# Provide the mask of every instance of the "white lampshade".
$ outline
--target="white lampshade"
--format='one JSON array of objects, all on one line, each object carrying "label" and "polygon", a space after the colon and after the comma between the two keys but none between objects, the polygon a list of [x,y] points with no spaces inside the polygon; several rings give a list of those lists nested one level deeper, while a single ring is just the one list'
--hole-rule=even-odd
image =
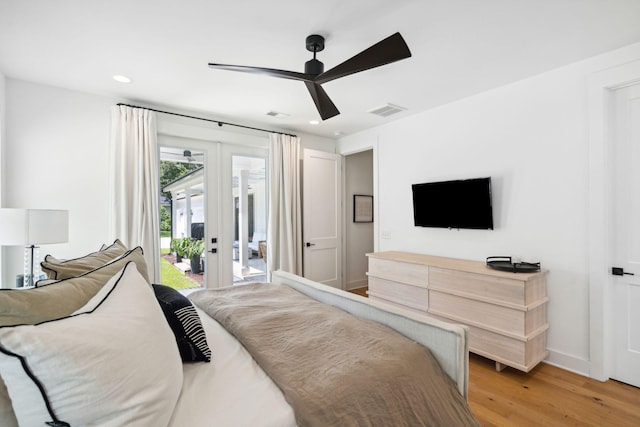
[{"label": "white lampshade", "polygon": [[4,208],[0,210],[0,245],[10,246],[13,245],[33,245],[42,244],[63,243],[68,241],[68,211],[64,210],[28,209],[16,209]]}]

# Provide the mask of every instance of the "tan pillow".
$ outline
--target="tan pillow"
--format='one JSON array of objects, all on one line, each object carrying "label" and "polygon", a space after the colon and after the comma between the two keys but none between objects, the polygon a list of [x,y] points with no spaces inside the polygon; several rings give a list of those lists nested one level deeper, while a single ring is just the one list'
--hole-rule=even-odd
[{"label": "tan pillow", "polygon": [[84,273],[95,269],[120,256],[129,249],[117,238],[113,244],[107,247],[103,247],[98,251],[89,254],[79,258],[68,260],[60,260],[48,254],[41,263],[42,271],[46,274],[49,279],[54,279],[58,280],[78,276]]},{"label": "tan pillow", "polygon": [[85,305],[109,280],[129,262],[133,261],[141,275],[149,282],[146,264],[141,247],[138,247],[127,252],[121,256],[98,268],[76,277],[55,281],[45,286],[25,289],[0,289],[0,326],[9,326],[27,324],[35,324],[67,316]]}]

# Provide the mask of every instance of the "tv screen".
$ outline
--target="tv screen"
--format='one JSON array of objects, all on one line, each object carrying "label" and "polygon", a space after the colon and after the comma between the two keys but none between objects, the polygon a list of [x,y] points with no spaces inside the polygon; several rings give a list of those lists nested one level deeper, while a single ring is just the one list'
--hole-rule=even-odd
[{"label": "tv screen", "polygon": [[491,177],[482,178],[412,184],[414,217],[415,226],[428,227],[468,229],[493,229],[492,201],[491,192]]}]

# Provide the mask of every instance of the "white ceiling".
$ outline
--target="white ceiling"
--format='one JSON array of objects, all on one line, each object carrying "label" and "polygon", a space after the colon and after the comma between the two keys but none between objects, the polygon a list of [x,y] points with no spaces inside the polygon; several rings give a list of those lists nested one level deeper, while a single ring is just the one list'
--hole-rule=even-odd
[{"label": "white ceiling", "polygon": [[[333,137],[338,132],[349,134],[434,107],[601,53],[640,41],[640,0],[275,0],[269,1],[165,0],[0,0],[0,72],[9,77],[108,96],[124,101],[151,104],[174,111],[188,111],[219,120],[268,128]],[[318,55],[327,70],[399,30],[412,52],[412,58],[329,82],[323,86],[342,114],[314,126],[307,122],[320,117],[302,82],[207,68],[208,62],[267,67],[301,72],[312,54],[305,49],[305,36],[316,33],[326,37],[326,49]],[[389,102],[405,107],[409,110],[385,119],[365,112]],[[133,79],[131,84],[115,83],[111,77],[121,73]],[[270,110],[291,114],[286,118],[275,118],[265,115]]]}]

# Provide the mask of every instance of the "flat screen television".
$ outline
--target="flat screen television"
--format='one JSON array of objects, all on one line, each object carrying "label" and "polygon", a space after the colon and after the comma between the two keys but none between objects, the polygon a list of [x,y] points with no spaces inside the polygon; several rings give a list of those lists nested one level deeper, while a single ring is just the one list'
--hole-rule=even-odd
[{"label": "flat screen television", "polygon": [[493,229],[492,201],[491,190],[491,177],[481,178],[412,184],[414,219],[414,226],[444,228],[467,229]]}]

